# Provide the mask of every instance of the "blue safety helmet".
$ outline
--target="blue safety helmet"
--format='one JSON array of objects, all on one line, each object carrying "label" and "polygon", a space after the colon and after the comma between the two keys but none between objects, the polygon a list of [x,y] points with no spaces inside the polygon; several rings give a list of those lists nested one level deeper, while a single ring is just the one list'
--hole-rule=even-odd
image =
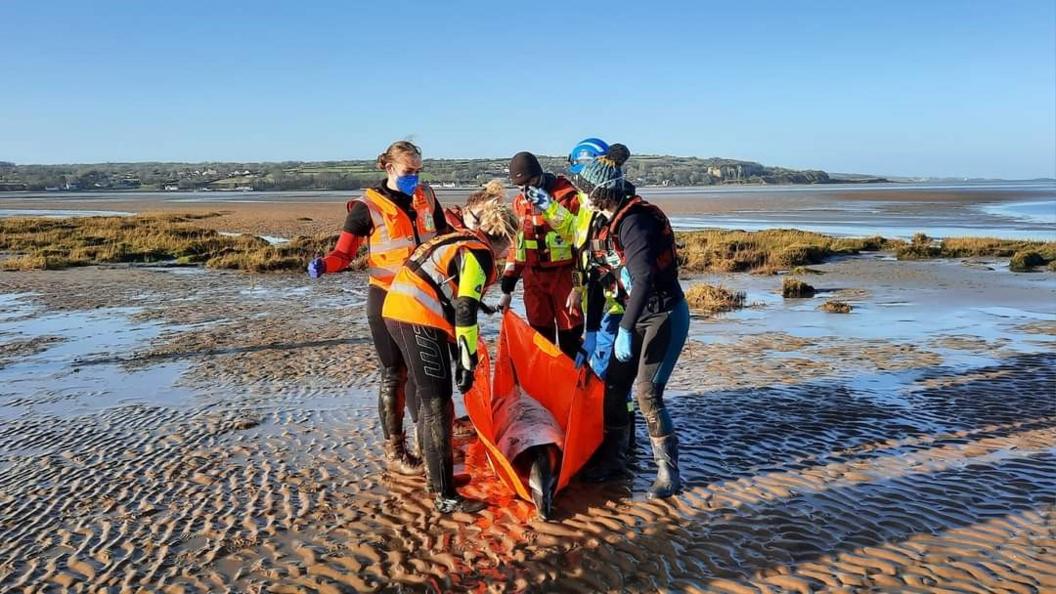
[{"label": "blue safety helmet", "polygon": [[609,145],[601,139],[595,138],[588,138],[581,141],[573,148],[568,157],[569,172],[574,175],[579,174],[585,165],[608,151]]}]

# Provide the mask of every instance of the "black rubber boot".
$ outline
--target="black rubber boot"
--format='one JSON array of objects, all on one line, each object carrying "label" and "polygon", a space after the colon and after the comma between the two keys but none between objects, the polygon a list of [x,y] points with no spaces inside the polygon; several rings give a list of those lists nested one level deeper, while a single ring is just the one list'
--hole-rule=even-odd
[{"label": "black rubber boot", "polygon": [[384,450],[385,456],[389,469],[399,474],[412,476],[422,474],[423,470],[423,465],[421,460],[413,455],[407,450],[405,436],[401,434],[391,435],[384,445]]},{"label": "black rubber boot", "polygon": [[622,479],[628,477],[627,463],[628,443],[632,429],[630,425],[605,428],[603,441],[582,472],[581,477],[588,482],[603,482]]},{"label": "black rubber boot", "polygon": [[657,476],[648,493],[649,498],[667,498],[682,491],[682,484],[680,476],[678,456],[678,441],[675,433],[659,437],[651,437],[653,456],[657,466]]}]

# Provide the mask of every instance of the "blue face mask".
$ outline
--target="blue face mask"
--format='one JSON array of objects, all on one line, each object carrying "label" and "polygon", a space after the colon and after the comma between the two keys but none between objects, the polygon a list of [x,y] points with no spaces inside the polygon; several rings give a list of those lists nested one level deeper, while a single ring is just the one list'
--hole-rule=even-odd
[{"label": "blue face mask", "polygon": [[398,189],[405,194],[409,195],[413,195],[419,183],[419,177],[416,173],[412,175],[408,175],[398,176],[396,179],[396,184]]}]

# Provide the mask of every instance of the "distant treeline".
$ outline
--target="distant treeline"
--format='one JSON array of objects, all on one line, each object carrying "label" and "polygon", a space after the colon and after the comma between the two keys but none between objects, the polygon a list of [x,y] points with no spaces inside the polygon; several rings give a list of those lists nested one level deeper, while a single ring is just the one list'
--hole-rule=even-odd
[{"label": "distant treeline", "polygon": [[[104,190],[352,190],[375,184],[383,175],[371,160],[346,161],[244,163],[222,162],[181,163],[163,162],[51,165],[20,165],[0,161],[0,190],[55,190],[78,191]],[[833,181],[826,172],[818,170],[796,170],[766,166],[753,162],[727,159],[644,155],[632,157],[626,167],[628,177],[640,186],[693,186],[723,184],[808,184],[829,183]],[[435,185],[475,186],[494,178],[506,179],[508,159],[425,159],[422,178]],[[545,169],[563,173],[567,165],[563,157],[539,157]]]}]

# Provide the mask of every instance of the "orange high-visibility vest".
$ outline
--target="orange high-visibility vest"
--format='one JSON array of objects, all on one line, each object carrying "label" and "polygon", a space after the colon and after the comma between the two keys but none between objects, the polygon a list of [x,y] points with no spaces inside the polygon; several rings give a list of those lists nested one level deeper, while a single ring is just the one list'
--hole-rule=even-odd
[{"label": "orange high-visibility vest", "polygon": [[362,198],[356,199],[366,205],[371,217],[373,229],[368,242],[368,261],[369,283],[387,290],[398,271],[419,245],[430,240],[436,235],[435,212],[439,206],[434,192],[428,185],[420,184],[415,191],[412,202],[414,221],[407,213],[380,192],[372,188],[365,190]]},{"label": "orange high-visibility vest", "polygon": [[[490,250],[489,246],[475,233],[470,231],[459,231],[439,236],[421,245],[398,272],[389,287],[382,311],[383,318],[436,328],[446,332],[451,340],[455,341],[454,320],[454,300],[457,295],[459,279],[457,271],[452,270],[452,262],[462,250]],[[487,272],[486,288],[496,281],[496,273],[493,265]]]},{"label": "orange high-visibility vest", "polygon": [[[523,194],[518,194],[513,201],[514,210],[520,222],[520,228],[514,243],[512,252],[517,263],[525,263],[528,267],[553,268],[574,265],[573,246],[556,233],[545,220],[541,211],[532,205]],[[574,215],[578,212],[579,206],[576,188],[566,178],[558,176],[553,187],[550,191],[552,198],[560,203]]]}]

